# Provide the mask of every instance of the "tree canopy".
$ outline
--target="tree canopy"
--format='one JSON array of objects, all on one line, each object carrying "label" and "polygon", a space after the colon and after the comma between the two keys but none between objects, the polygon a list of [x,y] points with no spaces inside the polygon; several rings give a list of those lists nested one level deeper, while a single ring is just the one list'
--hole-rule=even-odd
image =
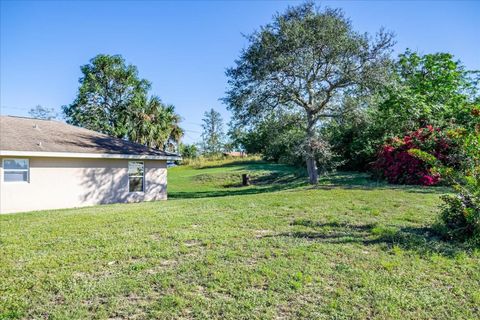
[{"label": "tree canopy", "polygon": [[202,135],[202,149],[205,154],[217,154],[223,151],[223,147],[224,141],[223,120],[220,113],[212,108],[204,113],[203,123],[202,126],[203,130]]},{"label": "tree canopy", "polygon": [[116,137],[130,140],[154,148],[174,150],[183,135],[183,131],[180,127],[180,116],[175,113],[174,105],[166,105],[156,96],[149,97],[148,92],[151,86],[150,82],[139,77],[137,68],[133,65],[127,64],[121,55],[106,55],[100,54],[90,60],[90,63],[80,67],[83,75],[79,80],[80,86],[77,96],[73,103],[63,107],[67,122]]},{"label": "tree canopy", "polygon": [[175,113],[174,105],[164,105],[160,98],[153,96],[142,103],[143,108],[135,108],[133,112],[128,116],[130,125],[129,124],[128,135],[132,140],[150,147],[155,148],[172,151],[176,151],[177,145],[183,136],[185,131],[180,127],[181,117]]},{"label": "tree canopy", "polygon": [[127,138],[129,129],[128,120],[128,114],[137,108],[141,108],[148,91],[150,88],[150,84],[147,80],[139,78],[137,68],[132,65],[127,65],[123,57],[119,55],[106,55],[100,54],[90,60],[90,63],[82,66],[81,71],[84,75],[79,79],[80,87],[77,96],[73,103],[63,108],[68,123],[85,127],[85,128],[97,131],[121,138]]},{"label": "tree canopy", "polygon": [[40,119],[49,120],[57,118],[58,115],[56,111],[52,108],[48,108],[40,105],[36,105],[35,107],[30,109],[28,113],[33,118]]},{"label": "tree canopy", "polygon": [[478,88],[479,72],[467,71],[460,61],[455,60],[450,53],[438,53],[421,55],[415,52],[408,50],[400,55],[394,66],[393,74],[395,79],[392,85],[386,87],[385,99],[379,105],[379,111],[376,118],[394,130],[393,134],[415,129],[426,124],[444,126],[448,122],[464,122],[469,120],[470,107],[475,98]]}]

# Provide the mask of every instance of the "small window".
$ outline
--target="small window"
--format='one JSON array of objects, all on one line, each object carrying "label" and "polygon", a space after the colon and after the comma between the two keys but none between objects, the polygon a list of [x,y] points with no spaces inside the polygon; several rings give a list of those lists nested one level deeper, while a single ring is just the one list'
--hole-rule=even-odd
[{"label": "small window", "polygon": [[128,165],[129,185],[129,192],[144,192],[144,163],[141,161],[130,161]]},{"label": "small window", "polygon": [[6,182],[29,182],[29,159],[3,159],[3,170],[4,174],[3,181]]}]

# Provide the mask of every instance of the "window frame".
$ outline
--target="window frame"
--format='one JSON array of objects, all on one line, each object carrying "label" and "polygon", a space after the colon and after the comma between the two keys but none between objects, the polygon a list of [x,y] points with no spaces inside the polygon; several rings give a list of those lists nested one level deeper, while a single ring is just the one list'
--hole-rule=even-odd
[{"label": "window frame", "polygon": [[[2,161],[2,182],[10,184],[11,183],[30,183],[30,162],[28,158],[3,158]],[[7,172],[25,172],[27,173],[27,177],[26,181],[6,181],[5,178],[5,173]],[[6,169],[5,166],[5,161],[9,161],[7,160],[22,160],[26,161],[27,165],[27,169]]]},{"label": "window frame", "polygon": [[[128,192],[131,193],[144,193],[145,191],[146,184],[145,177],[145,163],[144,161],[134,160],[130,160],[132,161],[128,161],[127,165],[128,185]],[[140,175],[132,175],[131,177],[129,170],[130,163],[133,163],[131,162],[142,163],[142,168],[143,168],[141,177]],[[130,191],[130,178],[142,178],[142,190],[140,191]]]}]

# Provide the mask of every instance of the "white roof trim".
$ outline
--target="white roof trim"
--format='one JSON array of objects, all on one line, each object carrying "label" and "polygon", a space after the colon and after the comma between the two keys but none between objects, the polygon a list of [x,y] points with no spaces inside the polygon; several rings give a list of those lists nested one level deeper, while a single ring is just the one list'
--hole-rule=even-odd
[{"label": "white roof trim", "polygon": [[181,160],[181,156],[158,156],[152,155],[130,154],[118,154],[96,153],[85,153],[63,152],[24,151],[0,150],[0,156],[12,156],[35,157],[47,157],[70,158],[94,158],[117,159],[132,159],[155,160]]}]

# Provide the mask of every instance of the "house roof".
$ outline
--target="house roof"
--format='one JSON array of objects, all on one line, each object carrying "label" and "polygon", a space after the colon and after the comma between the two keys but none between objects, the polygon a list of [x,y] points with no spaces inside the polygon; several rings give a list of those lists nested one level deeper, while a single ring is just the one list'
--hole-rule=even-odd
[{"label": "house roof", "polygon": [[0,155],[69,157],[86,158],[128,158],[143,159],[166,160],[176,160],[180,158],[177,154],[170,153],[155,149],[146,147],[140,144],[113,137],[87,129],[52,120],[43,120],[23,117],[9,116],[0,116]]}]

